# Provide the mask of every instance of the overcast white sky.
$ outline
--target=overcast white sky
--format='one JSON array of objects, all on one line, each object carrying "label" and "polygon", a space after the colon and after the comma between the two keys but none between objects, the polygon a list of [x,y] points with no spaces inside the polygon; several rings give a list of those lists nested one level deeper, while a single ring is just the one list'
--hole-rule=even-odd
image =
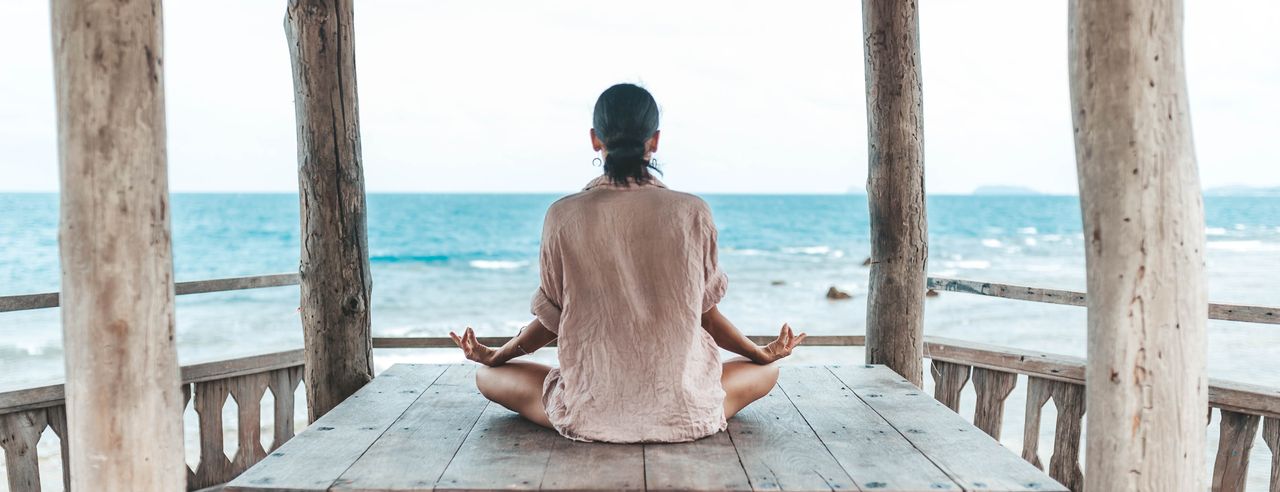
[{"label": "overcast white sky", "polygon": [[[641,82],[653,92],[664,110],[659,158],[670,186],[697,192],[836,193],[865,187],[866,161],[864,84],[859,1],[847,0],[760,1],[724,0],[620,2],[582,1],[356,0],[356,43],[365,172],[369,191],[572,191],[596,173],[587,137],[593,100],[606,86],[619,81]],[[1066,0],[921,0],[927,187],[929,193],[966,193],[983,184],[1021,185],[1052,193],[1074,193],[1076,187],[1067,80]],[[260,0],[165,1],[165,70],[172,191],[294,191],[297,185],[290,66],[282,25],[284,2]],[[1280,34],[1280,3],[1273,0],[1186,0],[1186,41],[1193,122],[1203,184],[1280,186]],[[53,191],[58,188],[48,1],[0,0],[0,191]]]}]

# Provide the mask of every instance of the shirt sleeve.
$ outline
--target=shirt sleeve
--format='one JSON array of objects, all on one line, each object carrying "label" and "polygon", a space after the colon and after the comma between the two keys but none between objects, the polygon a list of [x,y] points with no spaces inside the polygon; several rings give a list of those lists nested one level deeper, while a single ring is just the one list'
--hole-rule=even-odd
[{"label": "shirt sleeve", "polygon": [[728,281],[727,276],[720,268],[718,264],[718,254],[717,250],[718,234],[714,224],[709,221],[705,227],[706,231],[704,251],[704,274],[705,280],[702,301],[702,312],[707,312],[717,305],[726,293]]},{"label": "shirt sleeve", "polygon": [[558,335],[563,305],[563,264],[556,234],[552,231],[548,231],[548,224],[544,221],[544,230],[539,253],[540,283],[532,298],[531,305],[531,313],[550,331]]}]

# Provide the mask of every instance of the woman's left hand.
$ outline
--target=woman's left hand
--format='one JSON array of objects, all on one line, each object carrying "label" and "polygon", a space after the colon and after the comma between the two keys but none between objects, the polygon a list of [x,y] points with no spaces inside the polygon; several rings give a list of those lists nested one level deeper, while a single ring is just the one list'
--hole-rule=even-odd
[{"label": "woman's left hand", "polygon": [[498,351],[482,344],[478,341],[471,327],[467,327],[462,337],[451,331],[450,336],[453,340],[464,352],[465,358],[491,367],[501,365],[498,356]]},{"label": "woman's left hand", "polygon": [[784,324],[781,330],[778,338],[761,348],[762,355],[756,362],[762,364],[767,364],[791,355],[793,349],[801,343],[807,335],[803,332],[798,335],[793,334],[791,327],[787,324]]}]

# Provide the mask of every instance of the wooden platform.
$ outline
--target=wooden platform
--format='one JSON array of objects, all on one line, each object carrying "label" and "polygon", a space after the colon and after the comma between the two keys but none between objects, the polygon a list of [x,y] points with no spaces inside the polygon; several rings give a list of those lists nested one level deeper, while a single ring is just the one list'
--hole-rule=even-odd
[{"label": "wooden platform", "polygon": [[416,491],[427,490],[796,490],[936,491],[941,490],[1042,491],[1067,489],[883,366],[783,367],[779,387],[729,421],[729,430],[692,443],[631,445],[574,442],[524,420],[500,406],[488,403],[474,388],[474,365],[396,365],[228,485],[226,491],[322,490]]}]

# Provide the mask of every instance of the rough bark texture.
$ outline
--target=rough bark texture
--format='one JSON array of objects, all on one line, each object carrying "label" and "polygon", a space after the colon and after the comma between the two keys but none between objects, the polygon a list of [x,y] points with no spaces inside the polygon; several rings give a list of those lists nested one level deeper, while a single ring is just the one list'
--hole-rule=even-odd
[{"label": "rough bark texture", "polygon": [[1183,7],[1180,0],[1071,1],[1069,10],[1071,97],[1084,232],[1086,237],[1088,329],[1086,490],[1203,490],[1205,486],[1206,330],[1207,304],[1203,254],[1204,240],[1203,209],[1192,140],[1182,52]]},{"label": "rough bark texture", "polygon": [[867,339],[866,358],[867,363],[885,364],[919,387],[923,377],[923,307],[926,279],[927,243],[923,159],[922,95],[917,4],[915,0],[863,0],[863,15],[869,155],[867,193],[870,214],[871,262],[866,328]]},{"label": "rough bark texture", "polygon": [[301,309],[305,348],[305,376],[310,418],[313,422],[370,381],[373,374],[369,307],[371,290],[366,233],[366,205],[360,144],[353,35],[352,0],[289,0],[285,25],[293,65],[300,188],[302,241],[300,272],[301,282]]},{"label": "rough bark texture", "polygon": [[116,491],[155,490],[183,490],[186,480],[182,436],[182,397],[174,338],[174,291],[166,165],[166,134],[162,68],[162,17],[160,0],[53,0],[52,14],[61,186],[60,250],[68,428],[72,489]]}]

